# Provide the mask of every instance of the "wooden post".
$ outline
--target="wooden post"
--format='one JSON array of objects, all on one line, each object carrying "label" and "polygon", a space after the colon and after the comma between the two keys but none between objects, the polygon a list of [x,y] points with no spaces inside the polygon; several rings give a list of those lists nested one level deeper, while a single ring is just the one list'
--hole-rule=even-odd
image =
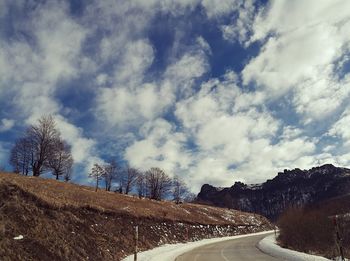
[{"label": "wooden post", "polygon": [[135,246],[134,257],[134,261],[137,261],[138,243],[138,226],[135,226]]},{"label": "wooden post", "polygon": [[340,235],[338,222],[337,217],[337,215],[336,214],[333,218],[333,222],[335,227],[335,236],[336,242],[341,258],[342,261],[346,261],[345,260],[342,244],[342,239]]}]

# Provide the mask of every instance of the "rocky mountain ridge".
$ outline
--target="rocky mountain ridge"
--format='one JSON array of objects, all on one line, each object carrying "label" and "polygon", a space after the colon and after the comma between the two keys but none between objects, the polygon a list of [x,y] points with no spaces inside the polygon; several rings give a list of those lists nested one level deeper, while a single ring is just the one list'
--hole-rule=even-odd
[{"label": "rocky mountain ridge", "polygon": [[207,184],[203,185],[200,192],[197,197],[198,202],[211,205],[261,214],[273,220],[277,218],[286,208],[293,206],[303,206],[315,203],[332,198],[350,194],[350,169],[337,167],[330,164],[312,168],[308,170],[302,170],[297,168],[292,170],[286,170],[279,172],[276,177],[261,184],[248,185],[241,182],[236,182],[231,188],[217,188]]}]

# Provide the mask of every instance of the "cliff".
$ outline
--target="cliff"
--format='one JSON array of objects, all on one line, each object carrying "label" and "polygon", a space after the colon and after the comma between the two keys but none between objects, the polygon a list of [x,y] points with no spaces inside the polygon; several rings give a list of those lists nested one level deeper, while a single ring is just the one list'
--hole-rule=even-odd
[{"label": "cliff", "polygon": [[249,185],[240,182],[236,182],[232,187],[220,189],[207,184],[203,185],[200,192],[197,197],[199,202],[216,206],[234,209],[261,214],[273,220],[277,218],[286,208],[293,206],[303,206],[320,202],[328,199],[345,195],[350,193],[350,169],[336,167],[330,164],[327,164],[322,166],[313,168],[309,170],[293,169],[295,170],[285,170],[279,173],[276,177],[261,184]]}]

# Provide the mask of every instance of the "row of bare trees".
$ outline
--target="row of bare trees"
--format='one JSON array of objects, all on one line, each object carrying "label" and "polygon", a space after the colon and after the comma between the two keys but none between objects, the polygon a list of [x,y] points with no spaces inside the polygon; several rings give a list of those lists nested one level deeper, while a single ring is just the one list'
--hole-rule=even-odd
[{"label": "row of bare trees", "polygon": [[[52,116],[44,116],[39,119],[37,123],[29,126],[21,137],[16,141],[14,146],[11,151],[10,162],[13,167],[15,172],[25,175],[31,174],[37,177],[46,172],[50,172],[55,176],[57,180],[62,176],[68,182],[71,177],[71,173],[73,162],[70,146],[63,140]],[[172,178],[160,168],[152,168],[144,172],[129,166],[122,168],[113,160],[105,164],[94,164],[89,175],[96,180],[96,191],[103,180],[106,191],[110,191],[113,186],[117,185],[115,191],[127,194],[131,192],[137,193],[139,197],[147,197],[151,199],[159,200],[172,197],[178,203],[186,198],[192,198],[185,183],[178,177]]]},{"label": "row of bare trees", "polygon": [[116,191],[122,193],[129,194],[132,188],[135,183],[136,179],[139,174],[139,172],[137,169],[129,167],[122,168],[117,164],[115,160],[111,160],[109,163],[103,164],[99,164],[95,163],[92,168],[90,174],[89,172],[89,177],[92,177],[96,182],[95,188],[97,192],[97,190],[101,181],[104,181],[105,191],[111,191],[113,184],[118,184]]},{"label": "row of bare trees", "polygon": [[15,172],[25,175],[31,174],[36,177],[41,175],[43,173],[49,171],[58,179],[62,176],[67,182],[71,177],[71,171],[73,163],[70,146],[63,140],[52,116],[44,116],[39,119],[37,123],[29,126],[21,137],[16,141],[14,146],[11,151],[10,159],[10,163],[13,167]]},{"label": "row of bare trees", "polygon": [[128,194],[132,191],[138,194],[139,197],[147,197],[151,199],[159,200],[172,197],[177,204],[183,201],[190,201],[193,196],[189,191],[186,185],[182,179],[176,176],[172,178],[159,168],[152,168],[144,172],[129,166],[122,168],[118,167],[115,161],[112,161],[104,165],[98,164],[94,164],[89,175],[91,177],[95,179],[95,191],[97,191],[101,181],[104,181],[106,191],[111,191],[112,184],[117,184],[117,187],[115,191],[122,193]]}]

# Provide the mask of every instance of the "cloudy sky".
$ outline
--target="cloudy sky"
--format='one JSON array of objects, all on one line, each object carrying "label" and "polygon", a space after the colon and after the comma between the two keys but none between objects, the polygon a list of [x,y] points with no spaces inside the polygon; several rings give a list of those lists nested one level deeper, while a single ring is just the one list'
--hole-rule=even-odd
[{"label": "cloudy sky", "polygon": [[327,0],[263,1],[245,0],[75,0],[67,1],[23,0],[0,0],[0,164],[6,166],[9,152],[15,139],[20,136],[24,129],[44,114],[53,114],[64,138],[71,144],[75,165],[74,182],[88,183],[87,172],[92,163],[106,161],[114,157],[120,161],[142,169],[156,166],[164,169],[171,175],[177,174],[184,177],[195,193],[204,182],[219,186],[230,186],[236,181],[255,183],[271,178],[285,168],[307,168],[325,163],[331,163],[350,168],[350,1]]}]

